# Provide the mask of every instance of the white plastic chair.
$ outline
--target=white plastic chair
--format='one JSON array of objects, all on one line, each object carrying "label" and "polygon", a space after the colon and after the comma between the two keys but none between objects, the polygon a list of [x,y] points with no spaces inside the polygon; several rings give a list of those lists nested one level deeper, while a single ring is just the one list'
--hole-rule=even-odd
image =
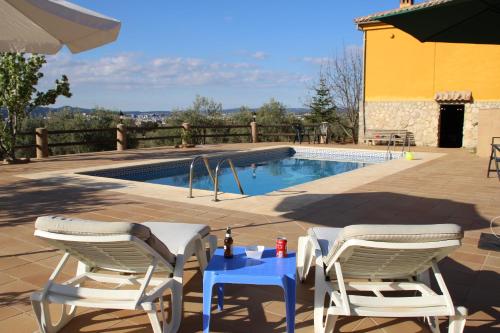
[{"label": "white plastic chair", "polygon": [[[154,333],[177,332],[182,316],[182,292],[184,263],[193,255],[197,256],[202,273],[207,264],[206,248],[209,247],[211,257],[216,247],[217,239],[214,235],[199,233],[208,230],[208,226],[173,223],[149,223],[159,227],[160,231],[169,227],[170,233],[176,235],[175,253],[169,252],[169,244],[162,239],[161,235],[154,236],[150,228],[140,224],[121,222],[101,222],[55,217],[40,217],[36,223],[35,236],[43,238],[54,246],[64,251],[63,257],[53,272],[43,290],[32,294],[31,300],[41,333],[53,333],[58,331],[74,317],[77,307],[85,307],[111,309],[144,310],[148,314]],[[62,283],[55,282],[71,256],[79,260],[76,276]],[[167,322],[163,301],[163,296],[168,289],[171,293],[172,313],[170,323]],[[59,319],[55,322],[49,307],[50,303],[61,304],[63,308]],[[98,283],[98,287],[84,285],[89,282]],[[159,306],[160,315],[157,310]]]},{"label": "white plastic chair", "polygon": [[[450,224],[413,226],[405,225],[355,225],[344,228],[333,228],[321,227],[309,229],[308,236],[299,238],[297,261],[298,274],[301,281],[306,279],[314,257],[315,259],[314,333],[333,333],[338,316],[411,317],[420,317],[427,321],[433,333],[439,332],[438,316],[449,316],[449,333],[459,333],[463,331],[468,310],[462,307],[455,308],[437,263],[460,245],[463,234],[459,226]],[[430,284],[430,272],[435,277],[439,291],[434,291]],[[328,295],[328,305],[325,310],[325,299]]]}]

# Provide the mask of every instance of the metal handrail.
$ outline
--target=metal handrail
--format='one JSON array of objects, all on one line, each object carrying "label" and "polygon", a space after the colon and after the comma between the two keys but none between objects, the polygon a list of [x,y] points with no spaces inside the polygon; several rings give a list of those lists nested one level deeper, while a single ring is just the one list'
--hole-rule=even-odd
[{"label": "metal handrail", "polygon": [[[397,134],[391,133],[390,138],[388,142],[386,154],[386,159],[391,159],[392,161],[392,153],[390,149],[391,147],[391,142],[393,145],[395,151],[396,147],[396,138]],[[405,146],[407,143],[408,147],[408,152],[412,151],[411,150],[411,141],[409,137],[408,133],[405,133],[404,141],[402,143],[402,147],[401,152],[404,153],[405,151]]]},{"label": "metal handrail", "polygon": [[392,143],[395,150],[396,145],[396,141],[392,139],[396,136],[395,135],[394,133],[391,133],[388,143],[387,147],[386,156],[386,160],[392,160],[392,153],[390,147],[391,149],[391,143]]},{"label": "metal handrail", "polygon": [[192,187],[194,172],[194,167],[196,163],[199,159],[203,159],[204,164],[212,181],[212,183],[214,183],[214,179],[211,168],[210,167],[209,162],[207,157],[203,155],[199,155],[195,157],[194,157],[192,161],[190,166],[189,179],[189,193],[188,198],[193,198],[192,193]]},{"label": "metal handrail", "polygon": [[219,201],[217,197],[218,196],[219,184],[219,178],[218,180],[219,172],[220,170],[222,165],[226,162],[228,163],[232,171],[234,177],[239,189],[240,192],[243,196],[244,192],[243,189],[241,185],[240,181],[233,163],[231,159],[230,158],[227,158],[220,160],[217,165],[215,171],[214,192],[214,197],[213,201]]},{"label": "metal handrail", "polygon": [[411,140],[410,136],[407,131],[405,134],[405,142],[403,144],[402,152],[404,152],[405,144],[406,141],[408,148],[408,152],[412,151],[411,150]]}]

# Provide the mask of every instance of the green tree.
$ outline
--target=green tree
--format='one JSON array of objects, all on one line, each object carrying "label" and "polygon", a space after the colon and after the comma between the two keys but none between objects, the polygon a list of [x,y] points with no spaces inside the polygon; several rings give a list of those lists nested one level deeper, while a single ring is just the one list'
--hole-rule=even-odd
[{"label": "green tree", "polygon": [[[96,106],[91,112],[83,113],[71,107],[67,107],[60,110],[48,112],[45,116],[33,116],[25,118],[21,127],[21,132],[34,133],[37,127],[44,127],[51,131],[65,130],[100,129],[112,129],[106,131],[57,134],[50,135],[50,143],[87,142],[83,145],[67,146],[59,146],[50,148],[52,155],[58,155],[99,151],[112,150],[116,149],[116,130],[113,130],[120,121],[120,117],[118,112],[104,109]],[[35,135],[23,136],[18,137],[18,143],[21,145],[35,144]],[[34,149],[28,150],[23,149],[15,153],[19,156],[33,156],[35,152]],[[125,118],[123,122],[128,128],[134,125],[133,120],[129,118]],[[136,143],[131,136],[128,143],[130,148],[135,148]]]},{"label": "green tree", "polygon": [[231,133],[242,135],[240,136],[235,136],[230,139],[230,142],[234,143],[247,142],[251,142],[250,124],[253,120],[253,112],[249,107],[245,106],[241,106],[239,110],[231,114],[225,123],[235,125],[246,126],[246,128],[241,128],[233,129]]},{"label": "green tree", "polygon": [[218,118],[222,116],[223,107],[221,103],[216,102],[212,99],[198,95],[197,95],[194,102],[190,109],[203,114],[210,118]]},{"label": "green tree", "polygon": [[288,114],[287,110],[285,105],[274,99],[271,99],[270,101],[264,104],[258,109],[257,114],[257,123],[265,125],[280,125],[291,124],[294,119],[293,115]]},{"label": "green tree", "polygon": [[194,100],[192,105],[185,109],[178,109],[174,110],[170,116],[170,122],[176,125],[180,125],[184,122],[187,122],[193,125],[213,125],[213,123],[222,118],[222,113],[223,109],[222,104],[215,101],[206,97],[201,96],[197,95]]},{"label": "green tree", "polygon": [[213,100],[213,99],[197,95],[192,105],[185,109],[178,109],[173,111],[169,118],[168,123],[174,125],[180,125],[185,122],[189,123],[194,126],[220,126],[220,128],[215,128],[210,130],[199,128],[193,128],[190,133],[194,138],[193,143],[200,143],[202,142],[201,138],[208,134],[211,138],[206,142],[215,143],[224,142],[224,139],[213,136],[216,135],[222,135],[228,131],[221,126],[226,122],[222,115],[223,109],[222,104]]},{"label": "green tree", "polygon": [[40,71],[43,66],[46,62],[45,57],[41,55],[34,55],[28,56],[23,53],[0,53],[0,108],[6,109],[7,113],[6,119],[0,118],[0,158],[8,157],[13,160],[16,160],[15,149],[17,138],[17,134],[24,119],[29,115],[32,110],[38,106],[44,106],[54,104],[58,96],[71,97],[70,87],[68,79],[64,74],[60,80],[55,80],[55,88],[49,90],[45,92],[41,92],[36,89],[37,84],[44,75]]},{"label": "green tree", "polygon": [[[291,126],[299,121],[294,115],[288,112],[285,105],[272,98],[270,101],[262,105],[258,110],[256,116],[256,121],[258,125],[263,127],[259,128],[259,134],[263,141],[272,141],[281,140],[279,135],[271,135],[274,133],[283,133],[290,132]],[[285,128],[280,127],[283,125],[290,125]],[[290,138],[288,137],[281,137],[282,138]]]},{"label": "green tree", "polygon": [[331,123],[335,122],[337,119],[336,111],[336,107],[334,102],[329,88],[325,77],[320,73],[320,78],[318,83],[313,89],[315,94],[312,98],[310,103],[307,106],[311,109],[310,114],[306,118],[309,122],[314,123],[328,122]]},{"label": "green tree", "polygon": [[231,123],[238,125],[249,125],[253,120],[253,113],[251,109],[249,107],[245,106],[241,106],[239,110],[230,115],[229,119],[230,119]]}]

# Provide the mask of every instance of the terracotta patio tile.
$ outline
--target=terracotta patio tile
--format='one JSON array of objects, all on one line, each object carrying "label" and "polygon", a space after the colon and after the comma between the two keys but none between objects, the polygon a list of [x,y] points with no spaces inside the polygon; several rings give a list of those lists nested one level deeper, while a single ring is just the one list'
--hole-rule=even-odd
[{"label": "terracotta patio tile", "polygon": [[430,332],[430,331],[427,325],[418,319],[404,318],[391,318],[375,317],[370,319],[377,323],[379,328],[386,332],[391,333],[402,332],[415,333],[419,333]]},{"label": "terracotta patio tile", "polygon": [[3,271],[4,273],[8,274],[17,278],[22,278],[36,274],[38,274],[48,277],[52,271],[52,270],[43,266],[39,265],[35,263],[29,263],[22,265],[11,268]]},{"label": "terracotta patio tile", "polygon": [[93,333],[102,332],[119,323],[121,320],[114,317],[110,315],[108,310],[102,310],[98,309],[96,310],[92,310],[79,315],[72,319],[60,332],[63,333],[82,332],[86,332]]},{"label": "terracotta patio tile", "polygon": [[456,251],[450,255],[450,258],[460,261],[475,263],[479,264],[483,264],[487,256],[483,255],[475,254],[464,252],[458,250]]},{"label": "terracotta patio tile", "polygon": [[379,324],[375,322],[372,318],[354,317],[339,317],[335,330],[335,332],[341,333],[346,332],[358,332],[381,333],[385,333],[384,329],[378,328]]},{"label": "terracotta patio tile", "polygon": [[24,310],[30,308],[30,302],[29,297],[32,292],[38,289],[36,286],[20,280],[15,280],[15,281],[1,285],[0,288],[0,305],[11,305]]},{"label": "terracotta patio tile", "polygon": [[0,273],[0,285],[11,282],[15,280],[15,278],[10,275],[4,273]]},{"label": "terracotta patio tile", "polygon": [[0,271],[4,271],[4,270],[27,264],[29,263],[29,261],[21,259],[17,257],[9,255],[0,255]]},{"label": "terracotta patio tile", "polygon": [[8,305],[0,305],[0,321],[2,321],[10,317],[12,317],[23,313],[24,312],[12,306]]},{"label": "terracotta patio tile", "polygon": [[[310,204],[303,209],[288,212],[280,216],[264,216],[251,211],[240,212],[133,195],[125,195],[86,186],[68,186],[24,179],[15,175],[31,172],[77,168],[83,164],[90,165],[114,164],[127,159],[143,159],[196,154],[207,149],[245,149],[252,145],[221,145],[214,148],[203,148],[187,151],[168,149],[114,152],[56,157],[22,166],[1,166],[0,203],[6,190],[15,194],[0,210],[0,245],[0,290],[0,294],[7,295],[14,312],[6,312],[11,322],[18,316],[17,311],[27,311],[22,318],[31,318],[29,294],[45,282],[48,272],[56,266],[61,254],[53,251],[43,242],[33,237],[33,222],[38,214],[60,214],[90,219],[109,221],[132,220],[176,220],[187,223],[205,223],[211,226],[221,245],[225,227],[232,224],[236,243],[242,245],[252,243],[274,246],[274,238],[279,234],[289,238],[289,249],[296,249],[296,238],[306,233],[307,228],[314,226],[343,226],[356,223],[457,223],[465,229],[464,246],[440,265],[455,302],[463,302],[472,312],[467,326],[480,328],[479,332],[493,331],[498,311],[496,294],[492,292],[500,269],[497,262],[498,252],[477,249],[481,233],[489,233],[489,219],[500,214],[498,181],[484,178],[484,161],[460,150],[417,149],[446,152],[448,156],[417,166],[409,172],[396,174]],[[281,332],[285,331],[281,293],[248,290],[229,289],[227,312],[215,313],[212,327],[214,332]],[[111,311],[92,310],[81,314],[63,332],[83,331],[138,332],[150,332],[147,316],[135,311]],[[189,261],[185,275],[184,317],[180,332],[201,332],[201,276],[194,261]],[[418,323],[406,319],[352,318],[340,317],[336,332],[410,332],[419,330]],[[299,285],[297,290],[298,308],[297,332],[312,332],[313,270],[306,283]],[[20,214],[14,209],[30,201],[32,208]],[[16,276],[6,275],[4,269],[22,276],[22,280],[10,281]],[[76,265],[73,261],[64,272],[72,275]],[[21,266],[39,268],[32,274],[27,273]],[[34,331],[18,325],[21,333]],[[61,206],[61,197],[72,204]],[[4,328],[0,309],[0,328]]]},{"label": "terracotta patio tile", "polygon": [[264,311],[241,309],[228,314],[223,311],[218,313],[212,314],[211,329],[214,332],[239,332],[237,331],[246,332],[285,332],[286,323],[285,318]]},{"label": "terracotta patio tile", "polygon": [[500,268],[500,257],[496,256],[488,255],[485,260],[484,265],[492,267]]},{"label": "terracotta patio tile", "polygon": [[125,320],[131,323],[138,325],[143,325],[148,326],[150,325],[150,321],[147,315],[144,311],[124,310],[114,310],[108,313],[108,314],[114,318],[122,320]]},{"label": "terracotta patio tile", "polygon": [[148,333],[152,332],[152,327],[148,324],[139,324],[135,322],[128,320],[120,320],[115,324],[111,327],[102,329],[100,332],[119,333]]},{"label": "terracotta patio tile", "polygon": [[33,318],[25,314],[19,314],[14,316],[6,318],[6,319],[1,321],[1,328],[3,332],[33,332],[37,330],[38,326]]},{"label": "terracotta patio tile", "polygon": [[500,257],[500,251],[489,251],[488,256],[494,257],[496,258]]}]

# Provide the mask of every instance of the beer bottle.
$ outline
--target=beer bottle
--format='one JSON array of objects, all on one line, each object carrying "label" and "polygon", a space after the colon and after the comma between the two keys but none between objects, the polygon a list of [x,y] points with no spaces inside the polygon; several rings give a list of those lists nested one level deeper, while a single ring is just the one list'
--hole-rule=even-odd
[{"label": "beer bottle", "polygon": [[226,228],[226,232],[224,240],[224,257],[227,258],[233,258],[233,239],[231,235],[231,229],[232,228],[228,227]]}]

